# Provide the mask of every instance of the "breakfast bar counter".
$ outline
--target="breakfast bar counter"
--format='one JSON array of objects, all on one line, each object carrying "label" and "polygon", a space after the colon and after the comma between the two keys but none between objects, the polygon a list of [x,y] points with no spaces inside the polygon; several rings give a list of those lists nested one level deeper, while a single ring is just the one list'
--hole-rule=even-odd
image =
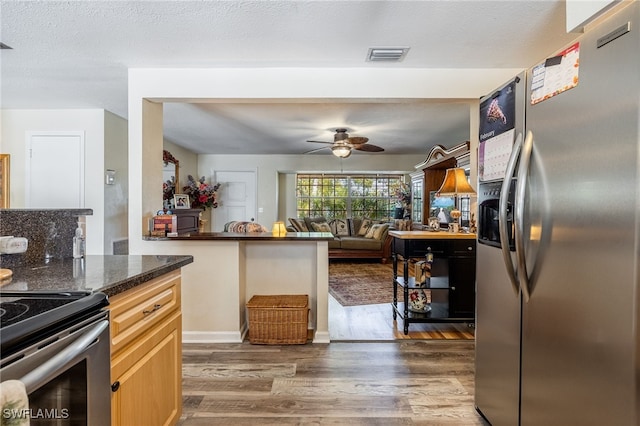
[{"label": "breakfast bar counter", "polygon": [[243,233],[217,232],[206,232],[202,233],[192,233],[180,234],[176,236],[160,237],[144,237],[145,240],[161,240],[168,241],[172,240],[181,241],[212,241],[216,240],[223,241],[291,241],[327,241],[335,239],[333,234],[324,232],[287,232],[286,234],[279,236],[274,235],[270,232],[262,233],[251,232]]},{"label": "breakfast bar counter", "polygon": [[183,342],[230,343],[242,342],[248,331],[248,318],[246,304],[254,295],[308,295],[310,308],[308,327],[314,343],[329,343],[328,316],[328,244],[334,237],[331,233],[313,232],[288,232],[279,237],[270,232],[256,233],[205,232],[201,233],[188,233],[165,237],[143,236],[141,252],[161,254],[191,254],[197,261],[183,272],[183,304],[189,308],[183,311]]}]

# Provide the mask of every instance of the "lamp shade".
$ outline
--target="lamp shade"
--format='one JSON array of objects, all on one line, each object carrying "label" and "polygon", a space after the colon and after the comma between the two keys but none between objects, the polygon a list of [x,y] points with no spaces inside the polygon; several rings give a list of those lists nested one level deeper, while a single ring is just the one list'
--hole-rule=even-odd
[{"label": "lamp shade", "polygon": [[446,174],[442,185],[436,193],[436,196],[448,196],[471,195],[476,194],[475,190],[470,185],[466,177],[464,169],[460,168],[452,168],[446,170]]},{"label": "lamp shade", "polygon": [[285,236],[287,232],[285,227],[284,222],[275,222],[272,229],[272,235],[277,237],[281,237]]}]

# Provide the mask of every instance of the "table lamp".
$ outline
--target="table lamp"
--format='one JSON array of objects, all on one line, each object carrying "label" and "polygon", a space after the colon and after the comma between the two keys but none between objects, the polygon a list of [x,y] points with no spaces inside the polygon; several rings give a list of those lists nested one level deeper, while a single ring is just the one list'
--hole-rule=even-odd
[{"label": "table lamp", "polygon": [[286,228],[284,224],[284,222],[278,221],[280,222],[275,222],[272,229],[272,235],[276,237],[283,237],[287,234]]},{"label": "table lamp", "polygon": [[[446,170],[444,181],[440,188],[436,193],[436,197],[445,196],[449,196],[456,197],[464,195],[470,196],[476,194],[475,190],[470,185],[467,179],[464,169],[460,168],[451,168]],[[450,213],[451,216],[456,222],[459,228],[460,226],[460,222],[461,212],[455,207]]]}]

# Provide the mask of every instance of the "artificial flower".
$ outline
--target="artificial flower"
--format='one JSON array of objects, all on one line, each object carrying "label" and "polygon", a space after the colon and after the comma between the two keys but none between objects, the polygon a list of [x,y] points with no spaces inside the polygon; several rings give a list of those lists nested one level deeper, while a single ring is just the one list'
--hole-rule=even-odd
[{"label": "artificial flower", "polygon": [[218,208],[217,196],[217,192],[220,187],[220,182],[214,185],[206,184],[205,179],[203,175],[197,182],[192,175],[188,175],[188,180],[187,185],[183,187],[183,192],[189,195],[192,208],[200,208],[204,209],[209,208]]}]

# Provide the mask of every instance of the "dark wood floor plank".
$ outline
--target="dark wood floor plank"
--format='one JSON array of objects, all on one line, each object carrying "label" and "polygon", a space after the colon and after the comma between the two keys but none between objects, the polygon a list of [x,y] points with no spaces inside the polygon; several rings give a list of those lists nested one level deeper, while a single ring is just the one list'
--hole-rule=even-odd
[{"label": "dark wood floor plank", "polygon": [[293,377],[297,366],[293,363],[245,363],[239,362],[237,363],[214,363],[192,364],[183,364],[183,377],[187,378],[191,377],[196,378],[201,378],[208,377],[212,378],[225,377],[250,377],[254,378],[271,377]]},{"label": "dark wood floor plank", "polygon": [[[205,396],[199,407],[199,412],[193,416],[218,416],[218,415],[243,417],[268,416],[280,417],[297,416],[317,416],[321,414],[325,417],[347,417],[351,415],[370,417],[396,417],[407,415],[412,411],[407,398],[395,396],[353,396],[346,398],[335,396],[314,396],[274,395],[266,398],[241,398],[225,396]],[[255,407],[260,407],[258,412]]]}]

